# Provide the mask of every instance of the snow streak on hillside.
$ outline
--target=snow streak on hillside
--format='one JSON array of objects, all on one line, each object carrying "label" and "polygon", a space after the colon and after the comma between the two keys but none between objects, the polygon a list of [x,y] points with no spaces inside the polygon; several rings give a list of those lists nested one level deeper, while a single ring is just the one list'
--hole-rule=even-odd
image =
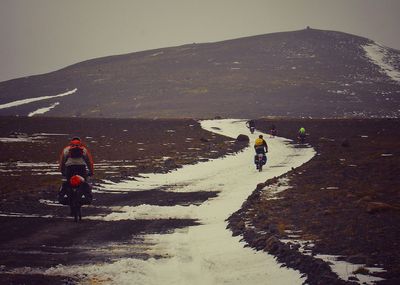
[{"label": "snow streak on hillside", "polygon": [[388,76],[393,80],[400,83],[400,71],[396,69],[392,61],[396,59],[393,58],[393,54],[388,48],[376,43],[372,43],[367,45],[362,46],[365,51],[368,58],[375,64],[380,67],[383,73],[384,73]]},{"label": "snow streak on hillside", "polygon": [[[51,96],[45,96],[33,98],[29,98],[15,101],[0,105],[0,109],[4,109],[18,106],[34,102],[44,100],[51,99],[59,97],[61,97],[73,94],[77,91],[77,88],[74,89],[60,94],[59,94]],[[43,110],[40,109],[36,111],[31,113],[31,114],[37,112],[43,113]],[[54,105],[53,108],[55,107]]]},{"label": "snow streak on hillside", "polygon": [[28,114],[28,117],[31,117],[35,115],[42,114],[43,114],[49,111],[54,108],[61,103],[57,102],[47,107],[40,108],[35,111],[32,112]]}]

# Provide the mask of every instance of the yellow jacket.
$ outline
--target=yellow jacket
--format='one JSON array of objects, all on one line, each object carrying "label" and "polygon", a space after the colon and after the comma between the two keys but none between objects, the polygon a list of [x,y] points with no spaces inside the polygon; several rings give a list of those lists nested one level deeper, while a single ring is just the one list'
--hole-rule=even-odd
[{"label": "yellow jacket", "polygon": [[259,146],[266,145],[266,143],[264,139],[258,138],[255,140],[255,145],[253,146]]}]

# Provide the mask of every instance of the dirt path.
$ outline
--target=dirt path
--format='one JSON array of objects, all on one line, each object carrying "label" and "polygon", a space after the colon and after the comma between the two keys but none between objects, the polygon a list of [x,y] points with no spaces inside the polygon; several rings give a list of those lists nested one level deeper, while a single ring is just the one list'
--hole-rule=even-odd
[{"label": "dirt path", "polygon": [[[97,196],[95,207],[84,209],[86,218],[82,223],[75,224],[59,215],[47,218],[11,218],[21,220],[20,224],[29,224],[29,232],[25,233],[30,239],[16,238],[22,234],[23,227],[19,227],[13,234],[14,238],[5,244],[9,250],[2,252],[9,265],[17,267],[13,272],[19,274],[24,271],[20,267],[29,264],[30,269],[23,269],[33,275],[40,272],[39,268],[47,268],[46,275],[61,275],[82,278],[85,272],[89,274],[89,280],[107,280],[107,284],[130,284],[128,280],[142,278],[141,284],[152,284],[162,280],[184,284],[190,281],[201,282],[206,275],[211,285],[223,280],[239,284],[247,280],[255,284],[268,277],[277,284],[300,284],[301,276],[292,270],[280,269],[278,264],[270,257],[244,248],[237,238],[232,238],[230,232],[226,230],[226,218],[237,209],[250,193],[257,182],[284,172],[302,163],[300,151],[293,152],[284,140],[275,140],[270,147],[275,150],[269,157],[269,169],[259,174],[251,163],[253,152],[251,148],[235,156],[185,167],[173,173],[154,175],[142,180],[113,184],[108,187],[126,191],[133,187],[137,191],[121,194],[108,194],[106,190]],[[237,136],[241,130],[245,133],[244,122],[233,123],[229,122],[228,127],[223,124],[213,126],[217,132]],[[122,272],[117,279],[113,270]],[[155,270],[159,272],[156,277],[150,273]],[[307,160],[313,155],[309,155],[303,159]],[[138,191],[144,185],[147,189]],[[209,268],[206,264],[216,264]],[[129,262],[130,266],[120,265]]]}]

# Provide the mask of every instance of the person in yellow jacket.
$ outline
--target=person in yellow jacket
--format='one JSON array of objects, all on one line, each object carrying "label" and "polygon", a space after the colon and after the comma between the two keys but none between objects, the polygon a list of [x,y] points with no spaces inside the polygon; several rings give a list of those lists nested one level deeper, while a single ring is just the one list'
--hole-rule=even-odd
[{"label": "person in yellow jacket", "polygon": [[263,138],[263,135],[259,135],[259,136],[255,141],[254,147],[257,155],[258,154],[261,153],[265,155],[268,151],[268,146],[266,142]]}]

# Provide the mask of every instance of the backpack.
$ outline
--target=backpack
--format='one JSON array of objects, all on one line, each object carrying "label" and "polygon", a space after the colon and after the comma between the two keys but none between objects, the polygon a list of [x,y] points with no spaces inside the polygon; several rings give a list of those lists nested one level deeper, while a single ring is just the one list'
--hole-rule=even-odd
[{"label": "backpack", "polygon": [[72,158],[82,158],[84,153],[84,149],[82,145],[72,144],[71,143],[69,150],[69,156]]}]

